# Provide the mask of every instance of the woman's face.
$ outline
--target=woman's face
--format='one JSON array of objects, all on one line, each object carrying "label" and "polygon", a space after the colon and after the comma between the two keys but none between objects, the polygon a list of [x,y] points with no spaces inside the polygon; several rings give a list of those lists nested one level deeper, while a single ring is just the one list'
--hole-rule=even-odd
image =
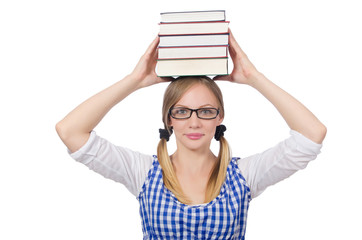
[{"label": "woman's face", "polygon": [[[192,112],[191,118],[185,119],[175,119],[171,117],[170,126],[172,126],[176,139],[178,149],[185,148],[191,150],[199,150],[204,151],[210,148],[211,141],[214,136],[215,132],[217,126],[220,125],[223,119],[219,115],[214,119],[207,120],[198,118],[196,112]],[[175,105],[174,108],[180,107],[184,107],[192,109],[207,108],[214,108],[219,109],[219,106],[217,102],[216,98],[210,90],[205,86],[201,84],[196,84],[187,91]]]}]

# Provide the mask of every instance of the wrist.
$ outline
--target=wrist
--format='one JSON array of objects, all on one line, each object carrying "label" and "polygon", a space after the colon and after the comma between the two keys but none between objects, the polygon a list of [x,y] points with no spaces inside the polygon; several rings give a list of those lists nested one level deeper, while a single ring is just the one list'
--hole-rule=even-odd
[{"label": "wrist", "polygon": [[249,81],[248,80],[248,85],[254,88],[258,88],[259,85],[266,80],[268,79],[261,73],[257,71],[256,71],[248,77]]},{"label": "wrist", "polygon": [[142,88],[143,87],[141,83],[141,77],[136,74],[132,73],[128,75],[121,81],[124,81],[127,85],[130,90],[135,91]]}]

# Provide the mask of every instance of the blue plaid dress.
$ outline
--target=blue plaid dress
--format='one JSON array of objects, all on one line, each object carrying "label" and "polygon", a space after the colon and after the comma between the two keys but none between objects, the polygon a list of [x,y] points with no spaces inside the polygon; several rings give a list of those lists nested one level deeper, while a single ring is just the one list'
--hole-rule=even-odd
[{"label": "blue plaid dress", "polygon": [[199,205],[186,205],[178,201],[172,192],[167,189],[163,184],[162,171],[156,156],[154,156],[153,163],[138,198],[140,205],[140,214],[142,219],[143,239],[240,239],[244,239],[248,207],[251,199],[250,190],[245,181],[237,165],[238,158],[232,158],[228,166],[226,179],[222,187],[219,195],[212,201],[208,203]]}]

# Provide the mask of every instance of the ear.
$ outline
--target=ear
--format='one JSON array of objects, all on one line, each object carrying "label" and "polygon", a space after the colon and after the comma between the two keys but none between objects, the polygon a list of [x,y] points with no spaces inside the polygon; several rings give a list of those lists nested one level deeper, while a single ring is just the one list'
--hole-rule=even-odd
[{"label": "ear", "polygon": [[168,119],[167,124],[169,127],[173,127],[172,119],[169,115]]},{"label": "ear", "polygon": [[218,126],[223,122],[224,118],[222,117],[218,117],[218,121],[217,124]]}]

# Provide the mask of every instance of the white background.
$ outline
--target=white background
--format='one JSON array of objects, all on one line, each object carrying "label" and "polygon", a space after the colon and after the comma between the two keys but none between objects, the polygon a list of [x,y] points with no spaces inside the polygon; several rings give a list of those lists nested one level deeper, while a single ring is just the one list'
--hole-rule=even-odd
[{"label": "white background", "polygon": [[[130,73],[140,57],[158,32],[159,12],[171,11],[224,9],[231,28],[238,42],[258,69],[274,82],[305,104],[329,128],[321,155],[304,170],[270,188],[251,202],[246,235],[248,239],[361,239],[361,156],[359,152],[361,141],[361,60],[362,48],[361,25],[362,21],[361,8],[357,1],[310,0],[300,1],[275,0],[233,1],[83,1],[79,0],[47,1],[9,1],[0,2],[0,135],[0,239],[142,239],[142,233],[137,200],[121,185],[97,175],[70,158],[55,131],[55,124],[79,103]],[[219,84],[223,91],[226,105],[226,118],[224,122],[228,129],[225,134],[233,149],[233,155],[243,157],[265,150],[287,137],[289,129],[274,107],[255,90],[247,86],[223,82]],[[159,139],[158,128],[162,127],[161,116],[162,95],[167,84],[161,84],[137,91],[115,107],[96,128],[97,133],[113,142],[147,154],[154,154]],[[168,148],[174,149],[173,139]]]}]

